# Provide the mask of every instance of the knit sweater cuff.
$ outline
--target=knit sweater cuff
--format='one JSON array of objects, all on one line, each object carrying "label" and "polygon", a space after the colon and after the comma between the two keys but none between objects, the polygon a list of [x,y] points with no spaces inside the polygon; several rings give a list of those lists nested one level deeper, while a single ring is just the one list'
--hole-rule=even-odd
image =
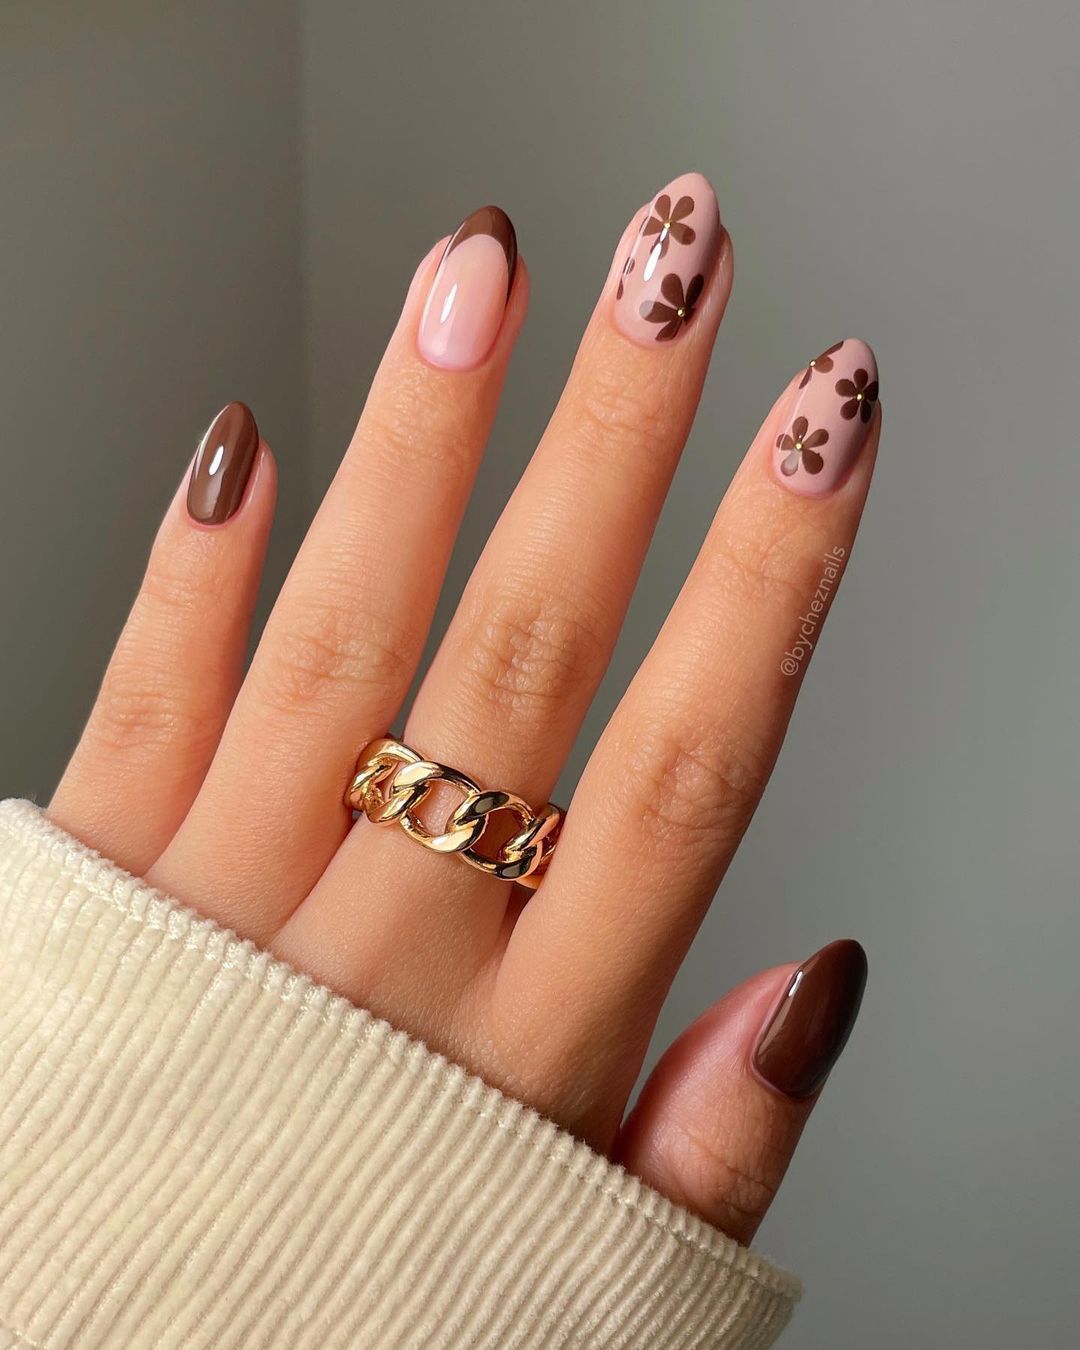
[{"label": "knit sweater cuff", "polygon": [[84,848],[27,802],[0,803],[0,1347],[304,1347],[397,1350],[402,1347],[629,1347],[754,1349],[771,1346],[790,1316],[798,1284],[540,1117],[415,1041]]}]

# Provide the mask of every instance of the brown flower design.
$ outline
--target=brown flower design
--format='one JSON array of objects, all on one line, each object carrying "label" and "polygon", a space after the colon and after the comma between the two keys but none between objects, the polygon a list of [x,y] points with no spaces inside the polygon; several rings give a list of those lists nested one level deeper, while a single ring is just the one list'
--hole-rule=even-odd
[{"label": "brown flower design", "polygon": [[673,339],[684,325],[689,323],[694,314],[696,305],[704,287],[704,277],[701,273],[694,276],[684,291],[682,281],[676,273],[669,273],[664,276],[661,286],[661,294],[667,304],[653,301],[640,307],[641,316],[648,322],[664,325],[656,334],[656,341],[667,341]]},{"label": "brown flower design", "polygon": [[688,195],[681,197],[673,207],[669,194],[659,195],[653,206],[652,212],[642,228],[642,234],[646,236],[659,235],[658,243],[652,247],[655,252],[658,248],[657,259],[664,258],[671,241],[685,245],[691,244],[696,237],[696,231],[685,223],[685,218],[694,211],[694,199]]},{"label": "brown flower design", "polygon": [[832,357],[843,345],[843,340],[831,346],[814,359],[809,362],[799,386],[800,390],[807,385],[815,371],[826,373],[832,371],[834,364]]},{"label": "brown flower design", "polygon": [[617,291],[617,300],[621,300],[624,293],[625,282],[635,267],[635,258],[630,254],[625,262],[620,275]]},{"label": "brown flower design", "polygon": [[836,392],[846,399],[840,410],[842,417],[848,421],[859,415],[863,423],[868,423],[872,415],[872,406],[878,399],[879,385],[877,380],[870,382],[868,372],[861,367],[854,371],[852,379],[840,379],[835,386]]},{"label": "brown flower design", "polygon": [[783,476],[793,476],[801,464],[808,474],[817,474],[823,469],[824,461],[816,448],[828,443],[829,433],[823,429],[818,429],[808,434],[809,426],[807,418],[800,416],[793,421],[790,431],[778,437],[776,444],[778,450],[788,452],[780,465]]}]

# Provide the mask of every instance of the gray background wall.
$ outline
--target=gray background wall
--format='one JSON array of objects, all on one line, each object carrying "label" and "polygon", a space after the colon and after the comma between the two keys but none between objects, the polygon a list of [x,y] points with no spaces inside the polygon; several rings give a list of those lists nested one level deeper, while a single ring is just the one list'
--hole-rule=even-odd
[{"label": "gray background wall", "polygon": [[566,795],[603,720],[658,626],[744,446],[790,371],[838,335],[864,335],[880,355],[887,428],[860,541],[770,790],[662,1018],[658,1046],[737,978],[847,932],[864,940],[873,968],[863,1017],[761,1236],[762,1246],[806,1276],[808,1292],[790,1343],[833,1350],[1074,1344],[1080,1102],[1078,665],[1075,368],[1080,202],[1072,139],[1080,114],[1079,23],[1071,0],[671,4],[379,6],[338,1],[160,5],[6,2],[0,12],[0,407],[0,632],[0,791],[48,795],[79,727],[155,526],[207,416],[229,396],[251,401],[280,458],[284,486],[270,578],[278,578],[349,432],[415,261],[477,203],[495,200],[511,211],[534,278],[532,309],[447,592],[443,618],[549,411],[624,219],[666,179],[691,166],[711,175],[736,246],[739,275],[708,390],[613,668],[563,786]]}]

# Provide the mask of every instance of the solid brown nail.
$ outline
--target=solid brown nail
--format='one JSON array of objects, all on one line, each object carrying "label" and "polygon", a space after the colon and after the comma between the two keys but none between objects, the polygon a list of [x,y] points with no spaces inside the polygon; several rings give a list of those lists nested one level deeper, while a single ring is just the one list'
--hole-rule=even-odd
[{"label": "solid brown nail", "polygon": [[820,1089],[847,1042],[859,1010],[867,977],[867,957],[859,942],[842,939],[823,948],[801,965],[792,978],[779,1005],[766,1026],[754,1055],[754,1067],[762,1079],[779,1093],[798,1099],[810,1097]]},{"label": "solid brown nail", "polygon": [[192,518],[200,523],[216,525],[226,522],[240,506],[254,462],[260,439],[254,416],[246,405],[240,402],[231,402],[213,419],[199,445],[188,486],[187,507]]}]

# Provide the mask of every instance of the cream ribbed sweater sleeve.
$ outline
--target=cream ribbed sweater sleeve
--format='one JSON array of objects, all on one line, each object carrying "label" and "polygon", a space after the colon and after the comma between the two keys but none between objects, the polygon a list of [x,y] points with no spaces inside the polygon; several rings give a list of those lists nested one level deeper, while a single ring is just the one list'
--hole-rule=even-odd
[{"label": "cream ribbed sweater sleeve", "polygon": [[0,804],[0,1347],[235,1348],[563,1347],[754,1348],[771,1346],[790,1316],[796,1283],[541,1118],[404,1035],[105,861],[56,828],[29,802]]}]

